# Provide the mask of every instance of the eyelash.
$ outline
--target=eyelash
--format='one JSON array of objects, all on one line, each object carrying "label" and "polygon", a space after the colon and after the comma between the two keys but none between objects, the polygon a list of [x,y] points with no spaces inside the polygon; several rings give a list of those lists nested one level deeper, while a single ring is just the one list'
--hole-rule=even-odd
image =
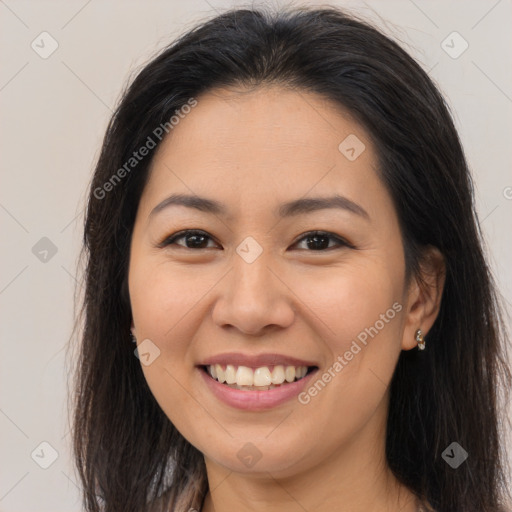
[{"label": "eyelash", "polygon": [[[204,236],[212,240],[214,239],[205,232],[200,230],[189,229],[191,230],[184,230],[176,233],[166,238],[158,246],[160,249],[174,244],[178,245],[184,249],[194,250],[198,251],[199,250],[207,249],[207,247],[199,248],[191,248],[174,243],[178,240],[192,235]],[[304,234],[292,245],[295,245],[305,239],[312,238],[315,236],[321,236],[337,242],[339,246],[336,248],[347,247],[355,250],[354,246],[344,239],[330,232],[314,230]],[[329,247],[325,249],[313,250],[303,249],[309,252],[326,252],[334,249],[337,247]]]}]

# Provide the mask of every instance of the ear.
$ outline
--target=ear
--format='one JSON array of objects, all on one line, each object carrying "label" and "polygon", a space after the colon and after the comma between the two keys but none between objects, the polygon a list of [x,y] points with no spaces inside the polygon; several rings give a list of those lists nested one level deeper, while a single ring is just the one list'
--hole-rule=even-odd
[{"label": "ear", "polygon": [[428,333],[435,321],[439,312],[445,282],[446,270],[444,257],[436,247],[428,246],[423,249],[423,254],[420,264],[419,275],[412,276],[408,288],[406,297],[405,322],[403,336],[401,345],[403,350],[409,350],[416,347],[415,333],[420,328],[424,336]]}]

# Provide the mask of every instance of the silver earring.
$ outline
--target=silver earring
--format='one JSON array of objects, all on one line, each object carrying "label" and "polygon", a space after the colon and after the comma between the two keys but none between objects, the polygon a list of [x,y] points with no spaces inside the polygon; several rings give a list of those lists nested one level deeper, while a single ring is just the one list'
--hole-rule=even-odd
[{"label": "silver earring", "polygon": [[419,350],[424,350],[425,348],[425,341],[421,329],[418,329],[415,334],[415,338]]},{"label": "silver earring", "polygon": [[135,343],[137,342],[137,340],[133,334],[134,333],[130,332],[130,337],[132,342]]}]

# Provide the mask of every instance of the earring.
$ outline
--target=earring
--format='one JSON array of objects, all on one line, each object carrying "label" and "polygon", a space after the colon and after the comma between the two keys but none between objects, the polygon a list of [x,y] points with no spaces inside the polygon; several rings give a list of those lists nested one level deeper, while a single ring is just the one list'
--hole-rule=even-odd
[{"label": "earring", "polygon": [[418,329],[415,334],[415,338],[419,350],[424,350],[425,348],[425,341],[421,329]]},{"label": "earring", "polygon": [[137,339],[135,337],[132,332],[130,332],[130,336],[131,340],[133,343],[137,343]]}]

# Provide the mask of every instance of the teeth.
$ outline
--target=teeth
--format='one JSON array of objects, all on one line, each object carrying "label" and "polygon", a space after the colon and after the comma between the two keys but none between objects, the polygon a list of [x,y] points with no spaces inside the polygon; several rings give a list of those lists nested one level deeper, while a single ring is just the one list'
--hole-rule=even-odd
[{"label": "teeth", "polygon": [[236,370],[234,366],[232,365],[227,365],[225,373],[225,380],[227,384],[236,384],[237,379],[236,378]]},{"label": "teeth", "polygon": [[236,373],[236,384],[240,386],[254,386],[254,373],[252,369],[244,366],[239,366]]},{"label": "teeth", "polygon": [[263,367],[255,370],[254,372],[253,385],[256,386],[267,386],[272,384],[272,379],[270,371],[267,367]]},{"label": "teeth", "polygon": [[225,381],[225,372],[220,365],[215,365],[215,372],[217,376],[218,377],[216,377],[219,382],[224,383]]},{"label": "teeth", "polygon": [[271,378],[273,384],[282,384],[285,380],[285,374],[284,367],[281,365],[277,365],[279,366],[275,366],[272,372]]},{"label": "teeth", "polygon": [[264,390],[271,389],[286,382],[289,383],[304,377],[309,369],[305,366],[300,367],[279,365],[273,367],[272,371],[267,367],[262,367],[255,369],[243,366],[228,365],[224,367],[219,364],[207,366],[208,373],[215,379],[237,389],[255,389]]},{"label": "teeth", "polygon": [[291,366],[287,366],[285,372],[285,378],[287,382],[293,382],[295,379],[296,374],[295,367]]}]

